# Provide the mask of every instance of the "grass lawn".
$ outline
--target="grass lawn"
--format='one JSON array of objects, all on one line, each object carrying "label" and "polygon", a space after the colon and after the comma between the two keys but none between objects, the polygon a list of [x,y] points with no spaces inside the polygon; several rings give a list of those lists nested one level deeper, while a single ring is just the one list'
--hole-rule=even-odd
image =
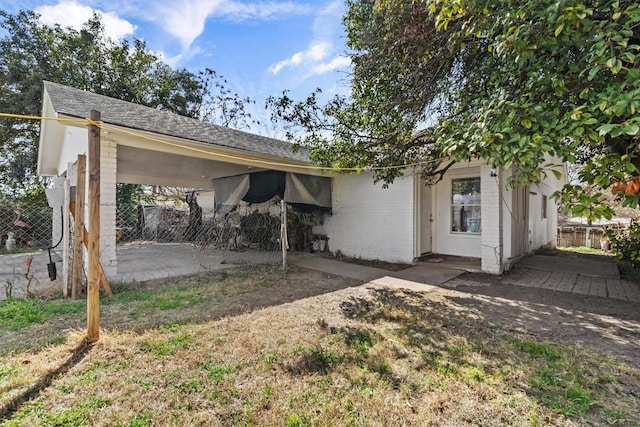
[{"label": "grass lawn", "polygon": [[[422,293],[364,286],[320,273],[293,269],[285,275],[277,268],[237,269],[214,276],[197,276],[137,287],[121,285],[112,299],[102,301],[102,338],[94,345],[83,344],[82,303],[53,301],[30,307],[0,303],[0,341],[13,343],[1,349],[0,374],[0,423],[5,426],[150,426],[154,425],[293,426],[497,425],[510,426],[640,425],[640,370],[587,349],[564,344],[524,331],[517,332],[487,321],[480,312],[459,302],[448,293]],[[29,317],[31,310],[42,314]]]},{"label": "grass lawn", "polygon": [[574,252],[582,254],[591,254],[603,256],[606,256],[601,249],[594,248],[583,246],[572,246],[568,247],[557,247],[558,250],[565,252]]}]

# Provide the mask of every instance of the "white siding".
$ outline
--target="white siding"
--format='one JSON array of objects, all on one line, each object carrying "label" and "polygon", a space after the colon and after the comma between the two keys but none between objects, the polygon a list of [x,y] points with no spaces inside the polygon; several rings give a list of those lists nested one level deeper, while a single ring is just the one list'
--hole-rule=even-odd
[{"label": "white siding", "polygon": [[393,262],[412,262],[414,253],[414,180],[412,176],[398,179],[386,189],[380,183],[374,184],[372,174],[365,174],[340,176],[333,179],[332,197],[333,211],[332,215],[325,215],[323,227],[316,227],[315,232],[327,234],[329,238],[329,249],[333,252],[339,251],[346,256],[368,259],[378,259]]},{"label": "white siding", "polygon": [[88,130],[84,128],[65,127],[65,135],[58,165],[58,174],[61,175],[65,172],[69,163],[73,163],[77,161],[77,156],[80,154],[86,154],[88,150]]},{"label": "white siding", "polygon": [[[517,238],[515,234],[518,231],[514,229],[513,221],[515,221],[513,199],[513,191],[509,185],[504,185],[501,204],[502,208],[502,225],[503,247],[503,259],[506,260],[514,256],[511,240]],[[502,179],[506,182],[507,171],[502,169]]]},{"label": "white siding", "polygon": [[[553,173],[549,170],[544,178],[539,184],[530,186],[529,203],[529,246],[531,251],[547,246],[555,247],[557,235],[557,205],[555,199],[551,199],[551,195],[562,187],[566,181],[566,169],[559,159],[547,156],[544,163],[558,165],[554,168],[564,175],[558,180]],[[544,196],[546,196],[546,218],[543,218],[543,204]]]},{"label": "white siding", "polygon": [[[535,250],[545,246],[555,246],[557,231],[557,209],[555,201],[551,196],[555,189],[544,182],[537,185],[531,186],[529,199],[530,207],[529,218],[530,236],[530,249]],[[546,218],[543,218],[543,200],[546,195]]]}]

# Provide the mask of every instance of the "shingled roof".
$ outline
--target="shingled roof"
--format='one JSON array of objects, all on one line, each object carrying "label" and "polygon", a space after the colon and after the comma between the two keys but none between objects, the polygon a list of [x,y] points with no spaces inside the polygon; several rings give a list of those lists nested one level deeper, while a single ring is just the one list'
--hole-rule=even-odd
[{"label": "shingled roof", "polygon": [[309,162],[309,151],[304,149],[294,152],[292,144],[281,140],[261,136],[225,127],[212,124],[149,107],[81,90],[52,82],[44,81],[44,88],[48,94],[55,112],[62,115],[80,118],[89,118],[91,109],[100,111],[102,121],[108,124],[180,138],[203,143],[282,158],[305,162]]}]

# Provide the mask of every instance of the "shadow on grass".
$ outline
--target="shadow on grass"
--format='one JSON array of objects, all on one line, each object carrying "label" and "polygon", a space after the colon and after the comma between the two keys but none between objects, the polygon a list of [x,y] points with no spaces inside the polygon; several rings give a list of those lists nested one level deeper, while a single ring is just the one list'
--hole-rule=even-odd
[{"label": "shadow on grass", "polygon": [[95,344],[84,338],[76,347],[66,361],[56,368],[49,371],[35,382],[29,387],[0,408],[0,422],[9,419],[19,410],[21,405],[37,397],[43,391],[51,385],[53,381],[66,373],[84,359]]},{"label": "shadow on grass", "polygon": [[[361,281],[293,267],[284,274],[279,266],[264,265],[236,268],[223,271],[214,271],[186,276],[125,284],[117,284],[114,288],[115,294],[111,297],[101,299],[101,328],[106,329],[132,330],[139,333],[167,324],[203,323],[241,314],[268,307],[275,306],[359,285]],[[19,330],[1,333],[3,344],[0,355],[17,351],[36,350],[48,344],[52,338],[61,337],[64,332],[54,325],[63,318],[52,317],[48,321]],[[66,329],[81,329],[86,321],[85,314],[71,315],[66,314],[63,321]]]},{"label": "shadow on grass", "polygon": [[[387,349],[387,359],[398,362],[410,354],[419,354],[419,362],[411,361],[411,368],[423,372],[435,372],[442,378],[455,378],[464,381],[471,387],[483,382],[491,387],[521,390],[537,402],[559,414],[580,417],[586,416],[597,425],[601,425],[611,411],[627,412],[630,425],[638,420],[638,411],[624,402],[633,402],[638,385],[636,374],[613,361],[567,342],[554,343],[529,332],[500,327],[476,305],[470,304],[467,297],[444,296],[441,300],[430,297],[428,293],[388,289],[372,289],[368,297],[352,297],[341,304],[342,313],[348,318],[385,328],[385,340],[394,343]],[[533,308],[519,312],[523,308],[509,301],[491,301],[505,312],[509,310],[515,311],[515,315],[544,317],[548,314]],[[367,343],[366,349],[379,345],[363,331],[358,332],[359,340],[350,339],[351,335],[345,332],[345,339],[361,346]],[[368,367],[385,375],[391,384],[402,383],[402,376],[396,376],[392,368],[380,372],[380,364]],[[586,338],[590,325],[577,324]],[[514,420],[500,419],[497,424],[508,425]],[[636,354],[637,347],[629,355]]]},{"label": "shadow on grass", "polygon": [[465,273],[457,278],[485,284],[483,286],[458,286],[454,288],[463,292],[502,298],[514,301],[534,304],[551,305],[563,310],[577,310],[599,315],[610,315],[625,320],[640,321],[640,312],[637,308],[638,304],[634,302],[611,298],[607,298],[543,288],[531,287],[502,283],[503,279],[515,275],[526,275],[527,268],[518,267],[503,276],[498,276],[481,273]]},{"label": "shadow on grass", "polygon": [[529,331],[541,331],[546,336],[571,344],[584,346],[612,356],[621,357],[633,366],[640,368],[640,362],[637,357],[640,352],[640,313],[636,304],[622,301],[564,293],[555,291],[535,289],[511,289],[509,285],[484,287],[471,290],[468,294],[449,298],[454,303],[472,307],[482,313],[487,318],[512,330]]}]

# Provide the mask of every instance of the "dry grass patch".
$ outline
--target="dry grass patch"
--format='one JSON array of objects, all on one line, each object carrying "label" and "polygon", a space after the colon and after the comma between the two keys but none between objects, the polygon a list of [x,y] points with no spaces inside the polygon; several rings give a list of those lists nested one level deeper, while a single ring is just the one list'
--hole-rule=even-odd
[{"label": "dry grass patch", "polygon": [[[587,350],[545,341],[528,334],[510,334],[489,323],[477,312],[455,302],[444,292],[421,293],[358,286],[197,324],[170,324],[144,331],[120,330],[103,331],[101,339],[72,368],[58,377],[34,399],[23,404],[5,422],[5,426],[49,425],[118,425],[127,426],[166,425],[380,426],[393,425],[510,425],[638,425],[640,378],[638,371]],[[68,343],[33,352],[10,354],[0,362],[0,405],[68,357],[81,335],[74,332],[67,337]],[[263,271],[263,275],[277,282],[278,273]],[[215,307],[199,307],[203,311],[216,311]]]}]

